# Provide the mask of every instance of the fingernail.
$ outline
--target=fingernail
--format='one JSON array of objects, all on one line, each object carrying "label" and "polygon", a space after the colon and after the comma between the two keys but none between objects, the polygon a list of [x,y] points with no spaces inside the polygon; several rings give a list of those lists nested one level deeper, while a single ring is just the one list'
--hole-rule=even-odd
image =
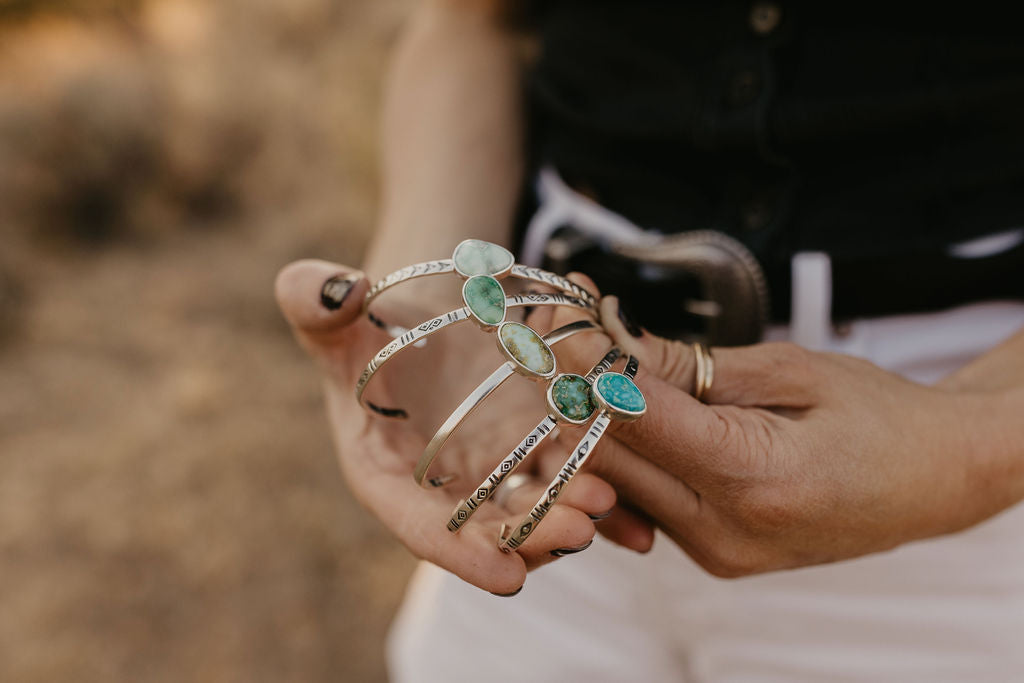
[{"label": "fingernail", "polygon": [[634,321],[625,309],[620,299],[618,310],[618,315],[619,319],[628,333],[633,337],[638,338],[643,336],[643,331]]},{"label": "fingernail", "polygon": [[520,586],[518,589],[513,592],[505,594],[496,593],[492,592],[491,594],[499,597],[512,597],[518,595],[522,590],[524,586]]},{"label": "fingernail", "polygon": [[574,548],[569,548],[557,549],[550,551],[550,554],[555,557],[561,557],[578,553],[584,551],[592,545],[593,541],[592,539],[591,541],[580,547]]},{"label": "fingernail", "polygon": [[343,276],[339,275],[329,278],[322,286],[320,297],[322,305],[329,310],[336,310],[341,308],[346,298],[351,292],[354,285],[360,279],[360,275],[354,275]]},{"label": "fingernail", "polygon": [[600,514],[587,514],[591,521],[599,521],[603,520],[607,518],[612,514],[612,509]]}]

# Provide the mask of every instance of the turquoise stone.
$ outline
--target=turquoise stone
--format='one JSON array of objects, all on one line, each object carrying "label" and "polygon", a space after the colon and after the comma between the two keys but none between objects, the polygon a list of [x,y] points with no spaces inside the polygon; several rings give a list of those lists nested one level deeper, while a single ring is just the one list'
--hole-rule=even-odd
[{"label": "turquoise stone", "polygon": [[465,277],[470,277],[478,275],[498,275],[508,270],[514,264],[514,258],[511,252],[501,246],[481,240],[470,239],[464,241],[457,246],[453,255],[453,260],[456,270]]},{"label": "turquoise stone", "polygon": [[499,325],[504,319],[506,310],[505,293],[500,283],[491,276],[475,276],[466,281],[463,287],[463,297],[467,306],[476,318],[487,325]]},{"label": "turquoise stone", "polygon": [[630,378],[618,373],[605,373],[599,377],[595,385],[596,390],[608,405],[624,412],[633,413],[641,413],[646,407],[646,402],[640,390]]},{"label": "turquoise stone", "polygon": [[499,340],[505,351],[521,365],[537,375],[549,375],[554,371],[555,365],[554,356],[550,348],[538,334],[526,325],[514,322],[506,322],[499,329]]},{"label": "turquoise stone", "polygon": [[582,376],[573,374],[561,375],[553,384],[551,391],[552,402],[561,415],[574,422],[580,422],[589,418],[595,410],[595,405],[592,398],[590,385]]}]

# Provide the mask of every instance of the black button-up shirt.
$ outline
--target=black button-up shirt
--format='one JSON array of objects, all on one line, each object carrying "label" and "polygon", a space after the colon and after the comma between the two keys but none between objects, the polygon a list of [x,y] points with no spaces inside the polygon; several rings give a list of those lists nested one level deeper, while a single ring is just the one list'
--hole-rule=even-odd
[{"label": "black button-up shirt", "polygon": [[962,5],[862,1],[851,3],[793,2],[684,2],[645,0],[550,0],[538,3],[535,21],[542,51],[529,80],[534,146],[538,159],[554,164],[570,182],[595,194],[601,202],[643,226],[669,232],[708,228],[721,230],[745,242],[770,271],[784,269],[795,250],[825,250],[839,258],[908,259],[972,237],[1024,225],[1024,42],[1013,3],[978,2]]}]

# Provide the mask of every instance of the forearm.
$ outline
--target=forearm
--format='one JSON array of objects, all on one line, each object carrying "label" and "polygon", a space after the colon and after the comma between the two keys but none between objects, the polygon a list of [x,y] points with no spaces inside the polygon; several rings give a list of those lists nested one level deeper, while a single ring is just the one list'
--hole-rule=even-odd
[{"label": "forearm", "polygon": [[950,424],[966,432],[970,459],[981,466],[972,471],[979,496],[994,513],[1024,499],[1024,329],[961,369],[942,380],[937,386],[955,397],[955,404],[961,412],[950,416]]},{"label": "forearm", "polygon": [[383,118],[382,203],[380,219],[365,261],[365,268],[372,278],[414,262],[447,256],[452,246],[470,236],[507,244],[523,170],[520,66],[514,37],[502,29],[495,3],[429,1],[416,12],[399,43],[386,90]]}]

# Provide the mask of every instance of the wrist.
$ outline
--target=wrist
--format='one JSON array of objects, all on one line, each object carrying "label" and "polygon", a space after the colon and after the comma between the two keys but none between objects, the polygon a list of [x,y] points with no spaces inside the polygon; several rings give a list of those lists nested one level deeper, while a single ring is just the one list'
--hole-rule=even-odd
[{"label": "wrist", "polygon": [[950,407],[944,413],[949,429],[943,429],[945,448],[955,464],[950,471],[959,495],[947,503],[952,514],[948,531],[957,531],[978,523],[1002,511],[1024,499],[1024,419],[1024,390],[988,392],[962,392],[945,396]]}]

